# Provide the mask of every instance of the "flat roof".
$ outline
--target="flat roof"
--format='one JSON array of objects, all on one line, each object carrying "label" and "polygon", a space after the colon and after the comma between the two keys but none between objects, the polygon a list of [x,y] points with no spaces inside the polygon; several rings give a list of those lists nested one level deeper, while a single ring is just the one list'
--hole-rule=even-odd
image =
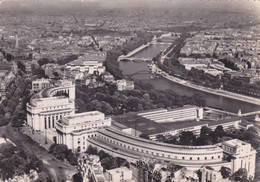
[{"label": "flat roof", "polygon": [[171,109],[167,110],[169,111],[176,111],[184,109],[196,108],[200,108],[198,106],[192,105],[183,105],[185,106]]},{"label": "flat roof", "polygon": [[64,118],[71,119],[77,119],[86,117],[91,116],[103,114],[102,112],[98,111],[89,111],[91,112],[77,113],[73,115],[67,116]]},{"label": "flat roof", "polygon": [[192,105],[184,105],[183,107],[173,108],[168,109],[162,108],[155,109],[144,111],[139,112],[136,114],[140,114],[145,115],[146,113],[149,114],[150,112],[161,111],[168,111],[166,112],[172,111],[176,111],[184,109],[194,108],[198,108],[198,106]]},{"label": "flat roof", "polygon": [[230,140],[223,142],[232,146],[238,146],[245,145],[249,145],[249,143],[247,143],[238,139],[232,139],[234,140]]},{"label": "flat roof", "polygon": [[113,125],[118,128],[124,129],[128,127],[131,128],[135,129],[139,131],[148,135],[152,135],[167,132],[184,128],[199,126],[208,124],[208,126],[220,125],[231,122],[241,120],[240,118],[236,117],[234,117],[217,121],[213,120],[202,120],[198,121],[194,120],[188,120],[176,122],[166,123],[158,123],[138,115],[139,113],[140,112],[136,113],[128,113],[124,115],[114,116],[112,116],[112,125]]},{"label": "flat roof", "polygon": [[63,96],[56,96],[58,97],[54,97],[40,98],[36,98],[32,100],[34,101],[43,101],[54,100],[67,99],[69,99],[67,97]]},{"label": "flat roof", "polygon": [[160,124],[153,121],[137,115],[139,113],[128,113],[124,115],[114,116],[112,116],[112,125],[115,125],[120,128],[120,125],[116,124],[114,124],[115,122],[120,123],[123,127],[120,129],[124,129],[127,128],[123,126],[125,126],[135,129],[141,132],[149,135],[157,133],[162,133],[166,131],[166,128],[165,128]]},{"label": "flat roof", "polygon": [[145,111],[141,111],[136,114],[143,114],[147,113],[148,114],[150,112],[161,111],[168,110],[164,108],[156,108],[158,109],[153,109]]}]

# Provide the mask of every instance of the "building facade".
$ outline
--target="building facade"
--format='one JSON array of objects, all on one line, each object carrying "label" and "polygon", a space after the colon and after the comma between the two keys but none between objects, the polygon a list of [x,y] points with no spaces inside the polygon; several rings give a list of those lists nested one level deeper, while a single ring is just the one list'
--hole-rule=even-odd
[{"label": "building facade", "polygon": [[107,181],[103,173],[103,168],[100,161],[100,157],[96,155],[91,155],[81,154],[78,161],[78,170],[81,175],[83,179],[83,182],[91,181],[96,182],[107,182]]},{"label": "building facade", "polygon": [[161,123],[174,122],[186,120],[201,119],[203,119],[203,108],[200,108],[196,106],[187,105],[181,108],[166,110],[168,109],[157,109],[149,111],[145,111],[138,114],[138,115],[155,122]]},{"label": "building facade", "polygon": [[72,81],[68,80],[60,80],[55,83],[54,82],[54,87],[47,89],[42,93],[43,95],[43,97],[52,97],[56,95],[63,95],[65,94],[69,99],[74,100],[75,100],[75,85]]},{"label": "building facade", "polygon": [[71,71],[76,70],[82,72],[87,72],[89,74],[95,74],[99,75],[105,72],[105,67],[104,67],[102,62],[96,61],[87,61],[77,60],[71,63],[68,63],[65,68]]},{"label": "building facade", "polygon": [[34,81],[32,81],[32,91],[38,92],[39,91],[45,88],[49,88],[50,86],[50,80],[48,79],[41,78],[43,79],[38,79]]},{"label": "building facade", "polygon": [[134,82],[132,81],[128,81],[124,79],[122,80],[117,80],[116,84],[117,86],[117,90],[121,91],[126,90],[133,90],[134,88]]},{"label": "building facade", "polygon": [[81,152],[86,150],[88,144],[87,139],[96,136],[96,133],[99,128],[108,127],[106,126],[111,126],[111,118],[109,118],[105,117],[104,113],[102,113],[98,111],[90,111],[92,112],[79,113],[69,116],[67,116],[63,118],[56,123],[57,137],[57,143],[60,144],[64,144],[68,146],[68,148],[73,150],[74,151]]},{"label": "building facade", "polygon": [[159,160],[163,160],[170,161],[183,166],[190,167],[201,167],[201,164],[205,164],[218,166],[218,164],[225,163],[223,160],[223,149],[215,145],[203,146],[184,146],[168,144],[144,139],[130,135],[115,129],[111,128],[106,128],[98,131],[96,137],[88,139],[89,144],[107,152],[113,151],[113,155],[117,154],[122,157],[126,158],[133,161],[137,160],[141,157],[148,158],[154,158]]},{"label": "building facade", "polygon": [[75,113],[75,105],[74,100],[70,100],[70,99],[64,96],[58,96],[60,97],[41,98],[31,99],[31,100],[27,105],[27,124],[33,128],[35,130],[45,131],[47,129],[51,128],[55,128],[55,123],[63,117],[66,116],[70,115]]},{"label": "building facade", "polygon": [[[66,80],[61,80],[52,84],[52,88],[44,88],[38,93],[32,96],[29,103],[27,103],[27,124],[33,128],[34,130],[45,131],[46,129],[55,128],[55,123],[60,119],[65,116],[71,115],[75,113],[75,85],[72,81]],[[43,79],[44,86],[47,86],[47,81]]]},{"label": "building facade", "polygon": [[117,168],[109,170],[106,171],[105,176],[108,182],[132,182],[134,181],[132,176],[133,174],[132,170],[131,170],[126,167],[119,167],[121,168]]},{"label": "building facade", "polygon": [[209,167],[205,166],[204,166],[200,169],[201,175],[201,182],[209,182],[207,181],[214,182],[224,182],[223,178],[220,171],[217,171]]},{"label": "building facade", "polygon": [[245,168],[246,169],[248,173],[248,177],[253,179],[255,174],[256,151],[252,148],[251,144],[247,143],[237,139],[233,139],[225,142],[222,144],[222,148],[224,152],[224,158],[227,159],[229,158],[231,161],[231,169],[232,173],[236,172],[237,170],[241,168]]}]

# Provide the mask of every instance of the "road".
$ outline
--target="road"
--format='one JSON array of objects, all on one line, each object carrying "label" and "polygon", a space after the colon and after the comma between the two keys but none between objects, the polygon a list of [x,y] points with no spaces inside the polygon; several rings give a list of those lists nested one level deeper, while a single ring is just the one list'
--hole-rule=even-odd
[{"label": "road", "polygon": [[77,172],[77,168],[63,163],[57,160],[51,155],[42,147],[40,146],[35,142],[31,140],[28,136],[24,134],[16,128],[14,128],[9,125],[7,126],[0,127],[0,136],[4,135],[14,143],[18,148],[23,150],[27,153],[29,154],[33,154],[40,158],[43,162],[44,166],[48,170],[51,177],[53,181],[58,182],[68,179]]}]

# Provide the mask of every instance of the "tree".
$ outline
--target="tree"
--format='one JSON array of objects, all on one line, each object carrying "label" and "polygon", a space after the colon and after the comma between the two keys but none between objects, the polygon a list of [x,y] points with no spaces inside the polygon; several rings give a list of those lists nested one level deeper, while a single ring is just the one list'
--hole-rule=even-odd
[{"label": "tree", "polygon": [[98,154],[97,149],[96,147],[91,147],[93,146],[89,145],[86,151],[86,153],[90,154],[91,155],[97,155]]},{"label": "tree", "polygon": [[57,78],[59,78],[59,76],[58,72],[53,72],[53,76]]},{"label": "tree", "polygon": [[78,182],[83,182],[83,179],[80,173],[76,173],[78,174],[74,174],[73,177],[73,181]]},{"label": "tree", "polygon": [[0,119],[0,127],[3,126],[9,125],[7,124],[9,123],[7,118],[3,116],[1,116]]},{"label": "tree", "polygon": [[151,139],[148,137],[150,136],[144,133],[143,133],[139,135],[140,138],[149,139]]},{"label": "tree", "polygon": [[43,164],[41,160],[40,160],[35,156],[29,156],[23,151],[18,149],[17,147],[10,143],[5,143],[7,144],[2,144],[0,148],[0,174],[1,178],[5,179],[12,178],[16,175],[16,176],[19,175],[28,174],[31,169],[38,171],[36,172],[41,172],[43,168]]},{"label": "tree", "polygon": [[156,135],[156,140],[160,142],[165,142],[166,140],[165,136],[161,134],[157,134],[159,135]]},{"label": "tree", "polygon": [[38,63],[41,67],[42,66],[49,63],[50,62],[47,58],[43,58],[39,60],[38,59]]},{"label": "tree", "polygon": [[100,150],[98,154],[100,158],[100,160],[106,159],[105,158],[109,157],[109,154],[108,154],[102,150],[101,151]]},{"label": "tree", "polygon": [[45,73],[44,69],[40,68],[37,68],[32,71],[33,75],[37,75],[38,78],[48,78],[47,74],[46,76]]},{"label": "tree", "polygon": [[78,161],[76,155],[72,152],[73,151],[69,149],[67,152],[66,158],[67,160],[70,164],[75,166],[78,165]]},{"label": "tree", "polygon": [[60,144],[52,144],[49,149],[49,153],[53,155],[59,160],[64,161],[65,159],[72,165],[77,165],[77,159],[75,155],[70,148],[69,150],[68,147],[66,145]]},{"label": "tree", "polygon": [[41,172],[43,169],[43,162],[37,157],[33,155],[34,156],[29,156],[28,170],[27,172],[31,171],[29,170],[31,169],[36,170],[34,171]]},{"label": "tree", "polygon": [[66,157],[66,153],[68,149],[66,145],[62,144],[52,144],[49,149],[49,153],[53,155],[59,160],[64,161],[64,160]]},{"label": "tree", "polygon": [[16,117],[12,119],[12,124],[11,122],[12,126],[13,127],[22,127],[24,123],[24,121],[23,120]]},{"label": "tree", "polygon": [[165,142],[167,143],[174,144],[178,144],[178,140],[177,142],[178,137],[177,136],[169,135],[171,134],[165,136],[166,140]]},{"label": "tree", "polygon": [[20,61],[18,61],[17,64],[18,68],[24,72],[25,72],[25,65]]},{"label": "tree", "polygon": [[123,166],[128,167],[129,167],[129,165],[128,161],[122,158],[118,157],[115,158],[117,165],[117,167],[125,167]]},{"label": "tree", "polygon": [[233,174],[232,177],[235,181],[247,181],[247,170],[245,168],[241,168]]},{"label": "tree", "polygon": [[209,134],[213,139],[213,143],[217,143],[219,138],[220,138],[226,135],[225,131],[224,130],[222,125],[218,125],[220,126],[217,126],[215,130]]},{"label": "tree", "polygon": [[9,158],[13,155],[14,155],[17,150],[17,148],[13,145],[9,143],[3,143],[5,144],[1,144],[0,150],[1,156],[0,154],[0,159],[5,158]]},{"label": "tree", "polygon": [[195,142],[195,145],[199,146],[208,145],[212,145],[213,144],[213,140],[210,136],[206,135],[204,135],[199,137],[198,137]]},{"label": "tree", "polygon": [[210,134],[211,131],[212,133],[212,130],[206,126],[202,126],[200,133],[200,136],[205,136]]},{"label": "tree", "polygon": [[112,159],[112,161],[110,157],[106,157],[108,158],[105,158],[101,160],[101,164],[104,169],[104,170],[108,170],[114,168],[116,168],[117,167],[116,162],[116,161]]},{"label": "tree", "polygon": [[259,129],[253,126],[252,126],[250,127],[249,127],[247,131],[249,131],[257,134],[258,136],[259,134]]},{"label": "tree", "polygon": [[184,131],[180,134],[179,138],[180,136],[180,144],[183,145],[194,145],[194,142],[196,138],[194,134],[192,133],[194,132],[188,131]]},{"label": "tree", "polygon": [[215,130],[214,131],[214,132],[223,133],[224,133],[224,130],[222,125],[218,125],[220,126],[217,126]]},{"label": "tree", "polygon": [[220,170],[221,174],[224,179],[228,179],[226,178],[230,177],[231,173],[231,169],[226,167],[222,166]]}]

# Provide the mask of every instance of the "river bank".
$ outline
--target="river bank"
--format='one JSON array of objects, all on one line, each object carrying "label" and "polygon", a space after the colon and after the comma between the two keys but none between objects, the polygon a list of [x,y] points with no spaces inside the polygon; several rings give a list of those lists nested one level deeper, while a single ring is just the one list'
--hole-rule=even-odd
[{"label": "river bank", "polygon": [[157,74],[169,80],[177,83],[194,89],[212,94],[215,94],[221,96],[230,98],[241,101],[253,104],[260,105],[260,99],[255,98],[239,94],[223,90],[219,90],[201,86],[195,84],[185,80],[180,79],[176,77],[172,76],[158,68],[154,63],[151,67],[152,72]]},{"label": "river bank", "polygon": [[204,90],[199,91],[199,90],[189,87],[188,86],[184,84],[180,84],[177,82],[170,81],[170,80],[160,76],[156,77],[152,73],[148,73],[149,70],[147,62],[132,62],[128,61],[130,62],[120,62],[120,70],[122,71],[123,75],[131,75],[139,71],[146,71],[146,73],[132,76],[132,77],[135,81],[150,84],[155,88],[153,89],[166,90],[172,90],[173,93],[184,96],[191,96],[195,94],[196,93],[200,92],[204,95],[203,96],[206,101],[206,106],[223,110],[231,112],[237,114],[240,109],[243,113],[247,113],[251,112],[260,111],[260,105],[253,104],[248,102],[243,102],[243,101],[215,94],[209,92],[205,92]]}]

